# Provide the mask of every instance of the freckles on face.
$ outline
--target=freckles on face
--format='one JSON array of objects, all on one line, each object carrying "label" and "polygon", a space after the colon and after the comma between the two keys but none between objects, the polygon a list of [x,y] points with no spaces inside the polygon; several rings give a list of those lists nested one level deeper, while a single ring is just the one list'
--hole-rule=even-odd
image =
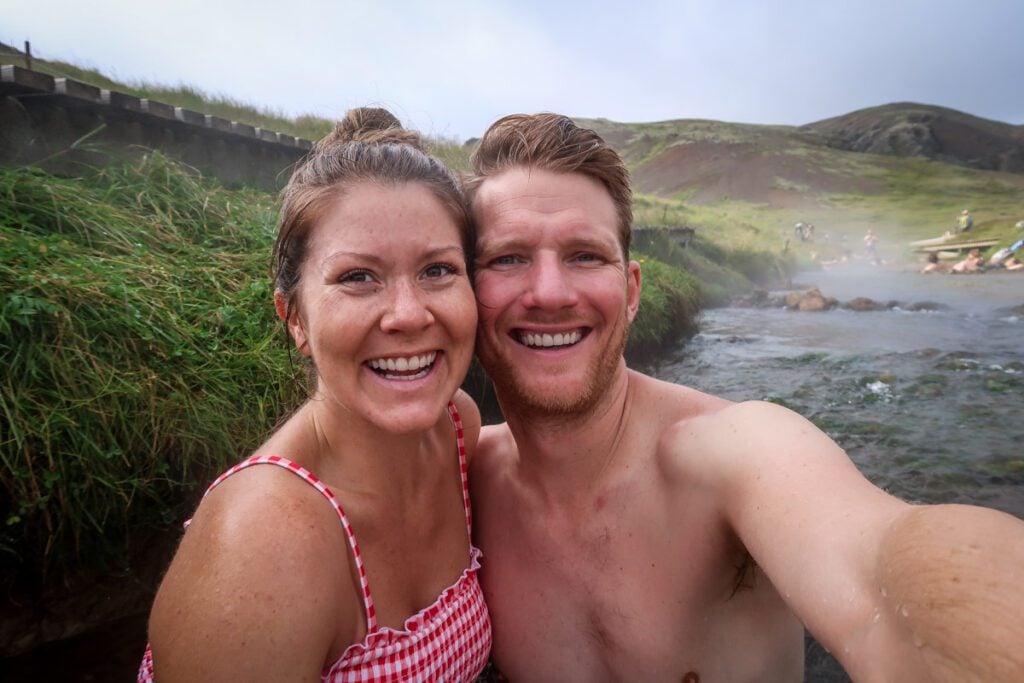
[{"label": "freckles on face", "polygon": [[354,411],[397,430],[397,425],[426,424],[445,404],[460,384],[471,359],[476,323],[476,305],[467,273],[460,231],[445,206],[426,188],[414,182],[392,186],[366,182],[351,186],[328,208],[312,230],[297,298],[300,305],[299,329],[317,370],[319,392]]}]

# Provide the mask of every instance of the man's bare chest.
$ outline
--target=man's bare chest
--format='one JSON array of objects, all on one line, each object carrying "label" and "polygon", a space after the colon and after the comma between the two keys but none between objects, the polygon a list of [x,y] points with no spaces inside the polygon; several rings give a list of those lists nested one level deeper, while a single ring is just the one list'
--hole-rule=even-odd
[{"label": "man's bare chest", "polygon": [[[485,551],[486,557],[483,577],[497,637],[496,654],[500,660],[523,662],[522,651],[535,653],[529,659],[534,665],[547,658],[542,670],[551,670],[564,664],[562,648],[570,648],[574,659],[600,670],[647,670],[653,661],[676,670],[702,649],[708,612],[715,600],[722,599],[722,543],[706,531],[689,533],[648,511],[597,511],[571,524],[551,516],[521,524],[514,522],[506,527],[506,542]],[[580,676],[577,670],[574,679],[598,679],[602,676]]]},{"label": "man's bare chest", "polygon": [[584,545],[569,540],[551,547],[534,538],[530,550],[516,557],[495,552],[491,568],[485,571],[484,585],[495,629],[494,659],[510,680],[649,681],[754,680],[772,670],[779,675],[759,680],[800,680],[803,630],[767,584],[732,594],[732,573],[697,550],[687,556],[673,543],[652,544],[648,535],[642,543],[620,542],[613,528],[601,553],[597,537],[579,529]]}]

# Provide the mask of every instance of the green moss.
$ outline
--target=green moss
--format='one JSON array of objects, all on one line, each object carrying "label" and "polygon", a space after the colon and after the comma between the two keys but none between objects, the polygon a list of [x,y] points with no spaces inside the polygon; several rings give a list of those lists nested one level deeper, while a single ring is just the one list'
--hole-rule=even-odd
[{"label": "green moss", "polygon": [[635,253],[631,256],[640,262],[643,279],[639,311],[631,328],[626,355],[633,358],[656,351],[696,331],[696,321],[701,299],[701,289],[696,279],[681,269],[664,263],[640,253]]}]

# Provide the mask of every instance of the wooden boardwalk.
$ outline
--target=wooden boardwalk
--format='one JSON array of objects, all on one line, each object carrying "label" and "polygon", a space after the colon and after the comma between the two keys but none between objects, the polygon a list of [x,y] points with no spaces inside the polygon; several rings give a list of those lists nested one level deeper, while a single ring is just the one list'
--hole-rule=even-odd
[{"label": "wooden boardwalk", "polygon": [[981,239],[961,241],[957,241],[958,239],[963,240],[963,236],[955,236],[943,237],[916,241],[909,244],[912,250],[918,252],[930,252],[953,251],[960,253],[964,251],[976,248],[985,249],[995,245],[1001,241],[997,238]]}]

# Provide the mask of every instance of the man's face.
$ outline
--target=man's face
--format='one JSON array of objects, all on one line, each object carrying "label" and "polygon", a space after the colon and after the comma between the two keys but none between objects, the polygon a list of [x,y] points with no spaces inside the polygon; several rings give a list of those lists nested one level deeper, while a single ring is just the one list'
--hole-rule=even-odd
[{"label": "man's face", "polygon": [[636,262],[624,263],[618,235],[616,209],[602,183],[580,174],[567,174],[519,167],[485,180],[477,192],[473,206],[478,228],[475,282],[479,315],[477,354],[496,386],[503,406],[521,413],[543,415],[585,413],[594,407],[604,394],[618,369],[624,368],[621,353],[639,302],[640,272]]}]

